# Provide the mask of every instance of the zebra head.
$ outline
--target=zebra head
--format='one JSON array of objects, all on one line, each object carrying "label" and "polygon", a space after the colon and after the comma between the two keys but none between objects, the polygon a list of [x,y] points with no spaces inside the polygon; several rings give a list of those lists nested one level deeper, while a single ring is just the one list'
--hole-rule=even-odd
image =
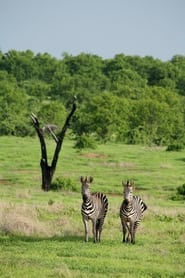
[{"label": "zebra head", "polygon": [[90,184],[92,183],[93,179],[94,178],[90,176],[89,178],[81,176],[82,192],[82,197],[84,202],[87,202],[85,201],[89,200],[90,196],[91,196],[90,189]]},{"label": "zebra head", "polygon": [[127,181],[127,182],[126,184],[122,183],[124,187],[124,194],[123,192],[124,197],[124,201],[127,206],[131,201],[132,203],[133,197],[133,182]]}]

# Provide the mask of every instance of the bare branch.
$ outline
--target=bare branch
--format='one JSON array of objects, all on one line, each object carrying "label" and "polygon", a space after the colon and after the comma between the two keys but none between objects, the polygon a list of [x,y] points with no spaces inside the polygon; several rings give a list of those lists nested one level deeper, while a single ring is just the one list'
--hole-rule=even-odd
[{"label": "bare branch", "polygon": [[58,138],[57,137],[50,127],[48,127],[48,130],[52,136],[56,143],[58,143]]},{"label": "bare branch", "polygon": [[46,161],[47,164],[47,153],[46,146],[43,134],[42,128],[40,128],[40,124],[37,117],[34,113],[31,113],[30,118],[31,116],[32,121],[38,136],[40,141],[41,149],[42,158],[40,158]]},{"label": "bare branch", "polygon": [[76,96],[74,96],[73,101],[72,108],[66,119],[65,123],[58,137],[58,141],[56,147],[54,155],[52,162],[52,169],[55,169],[57,162],[60,151],[62,146],[63,140],[65,136],[66,131],[69,125],[71,118],[73,115],[76,109],[76,98],[77,100]]},{"label": "bare branch", "polygon": [[34,124],[36,124],[38,121],[36,115],[33,113],[32,112],[30,116]]},{"label": "bare branch", "polygon": [[57,128],[58,126],[53,124],[49,124],[42,127],[42,129],[43,132],[48,132],[52,136],[56,143],[58,142],[58,139],[56,135],[53,130]]},{"label": "bare branch", "polygon": [[42,132],[49,132],[49,134],[51,130],[52,131],[58,127],[57,125],[52,124],[48,124],[44,126],[43,126],[42,130],[44,131]]}]

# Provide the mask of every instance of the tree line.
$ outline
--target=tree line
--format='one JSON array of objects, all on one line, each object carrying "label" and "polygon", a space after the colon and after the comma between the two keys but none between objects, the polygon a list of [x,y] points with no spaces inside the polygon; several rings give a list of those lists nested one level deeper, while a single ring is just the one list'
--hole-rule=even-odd
[{"label": "tree line", "polygon": [[144,57],[136,56],[127,56],[123,54],[118,54],[108,60],[95,55],[83,53],[74,56],[64,53],[60,59],[54,58],[49,53],[35,54],[31,50],[21,51],[12,50],[7,53],[0,53],[0,135],[33,136],[35,132],[30,122],[30,114],[33,113],[39,117],[43,124],[54,124],[61,127],[71,106],[72,100],[75,94],[77,98],[77,109],[70,125],[71,131],[75,138],[89,137],[105,142],[111,140],[132,144],[150,144],[165,145],[174,143],[183,143],[185,138],[184,128],[185,124],[185,55],[174,55],[171,60],[164,62],[149,56]]}]

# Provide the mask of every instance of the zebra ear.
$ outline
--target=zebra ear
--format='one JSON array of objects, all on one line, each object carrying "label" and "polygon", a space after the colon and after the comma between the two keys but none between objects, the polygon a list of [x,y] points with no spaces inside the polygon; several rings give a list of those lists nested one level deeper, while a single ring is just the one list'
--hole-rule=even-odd
[{"label": "zebra ear", "polygon": [[84,181],[84,177],[82,175],[80,178],[81,183],[85,182]]},{"label": "zebra ear", "polygon": [[131,185],[135,191],[135,189],[136,188],[134,182],[132,180]]},{"label": "zebra ear", "polygon": [[122,183],[123,187],[128,186],[129,186],[129,181],[127,180],[126,184],[123,180]]},{"label": "zebra ear", "polygon": [[135,189],[135,185],[133,179],[132,181],[131,179],[130,184],[129,186],[133,188],[134,191]]},{"label": "zebra ear", "polygon": [[132,187],[133,183],[131,181],[127,180],[126,186],[128,187]]},{"label": "zebra ear", "polygon": [[93,179],[93,177],[91,175],[89,178],[89,183],[92,183]]}]

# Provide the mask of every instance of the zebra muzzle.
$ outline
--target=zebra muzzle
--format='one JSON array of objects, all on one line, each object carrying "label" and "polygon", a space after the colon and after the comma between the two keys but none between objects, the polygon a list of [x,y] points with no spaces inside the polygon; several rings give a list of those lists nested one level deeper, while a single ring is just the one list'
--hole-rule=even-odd
[{"label": "zebra muzzle", "polygon": [[129,204],[129,200],[127,199],[125,199],[124,202],[125,205],[128,205]]},{"label": "zebra muzzle", "polygon": [[87,197],[87,196],[83,194],[83,196],[82,197],[84,202],[86,202],[88,198]]}]

